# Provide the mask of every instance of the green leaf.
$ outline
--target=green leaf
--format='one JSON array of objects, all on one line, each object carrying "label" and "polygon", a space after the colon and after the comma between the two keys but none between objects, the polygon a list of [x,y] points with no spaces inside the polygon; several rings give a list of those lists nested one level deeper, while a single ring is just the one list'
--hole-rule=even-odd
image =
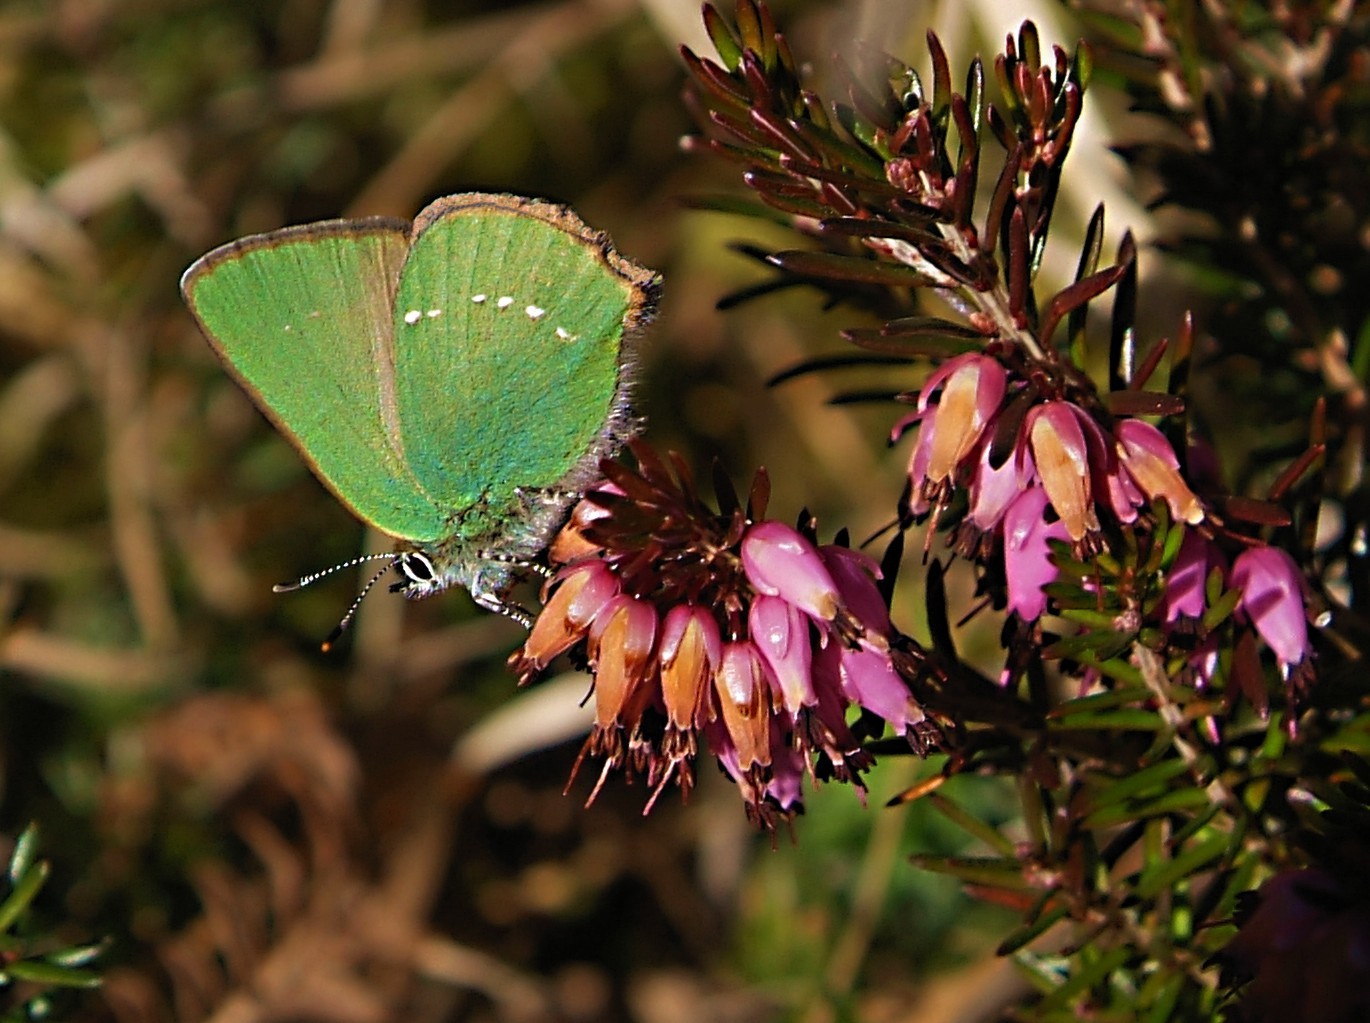
[{"label": "green leaf", "polygon": [[[1107,610],[1101,611],[1090,608],[1077,608],[1065,607],[1060,610],[1060,617],[1093,629],[1110,631],[1116,628],[1117,615]],[[1126,641],[1130,641],[1131,634],[1125,634]]]},{"label": "green leaf", "polygon": [[1187,823],[1171,836],[1171,840],[1177,847],[1204,829],[1220,812],[1220,807],[1216,805],[1210,805],[1207,809],[1197,814]]},{"label": "green leaf", "polygon": [[1240,895],[1251,888],[1257,872],[1264,868],[1256,857],[1239,858],[1235,862],[1233,868],[1225,878],[1221,891],[1212,906],[1212,915],[1220,919],[1230,918],[1234,912]]},{"label": "green leaf", "polygon": [[1148,700],[1152,697],[1150,689],[1142,683],[1065,701],[1053,708],[1047,716],[1052,719],[1064,718],[1075,713],[1093,713],[1102,710]]},{"label": "green leaf", "polygon": [[1131,663],[1117,658],[1100,660],[1086,656],[1081,658],[1082,663],[1097,670],[1111,678],[1129,687],[1138,685],[1143,681],[1140,671]]},{"label": "green leaf", "polygon": [[1197,788],[1185,788],[1167,793],[1153,800],[1107,807],[1087,815],[1084,819],[1085,825],[1094,828],[1104,828],[1128,822],[1191,810],[1209,805],[1210,797],[1205,790]]},{"label": "green leaf", "polygon": [[968,857],[927,855],[921,854],[910,857],[910,862],[923,869],[953,876],[967,883],[1018,891],[1031,889],[1032,885],[1023,877],[1024,865],[1015,857]]},{"label": "green leaf", "polygon": [[1158,567],[1168,571],[1173,565],[1185,538],[1185,527],[1177,522],[1173,527],[1166,532],[1160,562]]},{"label": "green leaf", "polygon": [[1038,1013],[1063,1009],[1078,995],[1101,982],[1125,963],[1130,955],[1134,954],[1130,948],[1124,946],[1111,949],[1072,973],[1068,979],[1045,996],[1035,1008]]},{"label": "green leaf", "polygon": [[107,938],[101,941],[85,945],[72,947],[45,954],[42,958],[46,961],[65,968],[74,968],[86,966],[108,950],[110,942]]},{"label": "green leaf", "polygon": [[1165,727],[1164,720],[1158,712],[1139,709],[1123,709],[1116,711],[1076,715],[1050,723],[1053,729],[1074,730],[1115,730],[1152,732]]},{"label": "green leaf", "polygon": [[1028,944],[1068,915],[1069,907],[1064,903],[1060,903],[1040,915],[1031,923],[1018,928],[1005,937],[996,948],[996,955],[1002,956],[1009,955]]},{"label": "green leaf", "polygon": [[36,822],[31,822],[25,829],[17,840],[8,865],[8,876],[11,886],[16,885],[19,879],[30,870],[33,865],[37,850],[38,836],[38,827]]},{"label": "green leaf", "polygon": [[1234,836],[1224,833],[1215,834],[1184,850],[1172,858],[1155,863],[1143,870],[1134,887],[1134,894],[1141,898],[1150,898],[1173,887],[1178,883],[1210,865],[1227,854]]},{"label": "green leaf", "polygon": [[[1109,630],[1084,633],[1057,641],[1042,651],[1042,657],[1049,659],[1057,659],[1065,657],[1081,658],[1089,656],[1101,661],[1107,661],[1128,650],[1133,642],[1134,637],[1126,633],[1120,633]],[[1062,617],[1069,617],[1073,613],[1063,609]]]},{"label": "green leaf", "polygon": [[740,43],[717,10],[710,4],[705,4],[703,11],[703,17],[706,29],[724,67],[729,71],[735,71],[741,62],[742,50]]},{"label": "green leaf", "polygon": [[1177,1003],[1186,981],[1184,974],[1179,972],[1159,971],[1149,977],[1142,990],[1140,1001],[1148,1008],[1143,1020],[1147,1023],[1167,1023],[1173,1018]]},{"label": "green leaf", "polygon": [[[1215,589],[1221,589],[1221,569],[1216,567],[1211,571],[1206,591],[1208,606],[1200,620],[1204,631],[1211,631],[1223,623],[1232,615],[1241,599],[1240,590],[1234,589],[1223,592],[1216,599],[1212,596]],[[1217,576],[1216,587],[1213,582]]]},{"label": "green leaf", "polygon": [[49,864],[45,861],[40,861],[30,866],[15,884],[10,893],[0,905],[0,931],[7,931],[30,904],[45,882],[49,872]]},{"label": "green leaf", "polygon": [[977,143],[982,124],[984,111],[984,85],[985,79],[983,61],[977,57],[972,60],[968,69],[965,90],[966,103],[972,116],[972,126],[977,139]]},{"label": "green leaf", "polygon": [[882,160],[891,160],[893,156],[881,132],[853,108],[844,104],[837,104],[834,111],[840,124],[850,135]]},{"label": "green leaf", "polygon": [[91,988],[99,986],[102,981],[101,975],[93,971],[66,968],[40,959],[25,959],[9,964],[1,973],[15,979],[52,986],[80,988]]},{"label": "green leaf", "polygon": [[1189,764],[1177,758],[1158,762],[1121,778],[1112,778],[1090,775],[1089,780],[1098,789],[1088,797],[1087,805],[1095,812],[1133,798],[1153,788],[1162,786],[1169,781],[1189,770]]},{"label": "green leaf", "polygon": [[894,189],[885,179],[885,163],[883,158],[875,156],[866,150],[840,138],[830,129],[816,121],[811,121],[811,127],[805,134],[805,138],[828,162],[830,166],[829,174],[846,174],[852,187],[871,188],[883,192]]},{"label": "green leaf", "polygon": [[931,793],[924,798],[938,811],[973,837],[978,839],[1007,858],[1012,858],[1015,853],[1014,843],[996,829],[958,804],[938,793]]},{"label": "green leaf", "polygon": [[1076,48],[1072,56],[1072,63],[1071,76],[1079,85],[1082,91],[1086,89],[1092,79],[1094,71],[1094,62],[1092,49],[1087,43],[1081,42]]}]

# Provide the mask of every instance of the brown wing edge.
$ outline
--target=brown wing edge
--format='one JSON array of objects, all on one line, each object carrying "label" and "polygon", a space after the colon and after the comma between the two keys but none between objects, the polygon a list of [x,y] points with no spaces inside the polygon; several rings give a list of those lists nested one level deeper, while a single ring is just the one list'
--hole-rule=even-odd
[{"label": "brown wing edge", "polygon": [[[246,252],[320,235],[361,235],[390,231],[406,237],[411,237],[411,222],[397,218],[377,216],[361,218],[328,220],[297,225],[247,236],[217,246],[190,264],[182,275],[179,286],[184,302],[212,351],[230,377],[248,396],[254,406],[299,455],[315,477],[342,505],[361,521],[369,521],[321,470],[312,454],[291,428],[262,398],[256,386],[242,375],[229,357],[216,336],[200,318],[193,297],[195,284],[204,274]],[[396,538],[403,539],[433,539],[429,538]]]},{"label": "brown wing edge", "polygon": [[[193,287],[198,278],[219,265],[249,251],[274,247],[287,242],[321,234],[348,235],[364,235],[387,229],[408,236],[412,226],[409,221],[390,217],[377,216],[355,219],[335,219],[296,225],[243,237],[217,246],[190,264],[180,278],[180,290],[184,300],[194,316]],[[207,337],[214,340],[196,314],[196,320]]]}]

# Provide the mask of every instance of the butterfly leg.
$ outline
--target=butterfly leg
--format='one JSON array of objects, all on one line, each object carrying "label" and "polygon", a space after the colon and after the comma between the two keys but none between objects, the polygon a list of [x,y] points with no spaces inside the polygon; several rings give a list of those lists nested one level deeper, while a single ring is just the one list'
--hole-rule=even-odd
[{"label": "butterfly leg", "polygon": [[555,574],[555,570],[544,564],[539,562],[497,551],[482,551],[481,556],[487,560],[509,566],[520,572],[530,572],[546,579],[552,578]]},{"label": "butterfly leg", "polygon": [[584,495],[580,492],[556,488],[526,487],[516,487],[515,491],[527,515],[534,519],[545,521],[552,531],[563,525],[570,509]]},{"label": "butterfly leg", "polygon": [[532,487],[515,487],[515,493],[526,505],[530,507],[536,504],[564,508],[578,499],[583,495],[574,491],[554,488]]},{"label": "butterfly leg", "polygon": [[517,622],[526,629],[532,629],[533,617],[529,611],[518,605],[507,601],[494,592],[482,590],[472,592],[473,601],[479,606],[487,610],[501,615]]}]

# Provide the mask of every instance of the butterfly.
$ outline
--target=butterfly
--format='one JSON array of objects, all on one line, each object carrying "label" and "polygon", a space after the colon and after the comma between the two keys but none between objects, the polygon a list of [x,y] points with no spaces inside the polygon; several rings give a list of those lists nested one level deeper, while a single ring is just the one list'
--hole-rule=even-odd
[{"label": "butterfly", "polygon": [[[384,217],[316,222],[247,237],[215,248],[188,267],[180,283],[185,301],[224,366],[332,493],[361,520],[398,541],[385,567],[368,583],[328,642],[342,632],[371,584],[392,568],[400,574],[392,588],[416,599],[460,584],[483,607],[529,624],[528,614],[507,600],[508,590],[549,541],[578,497],[639,424],[630,404],[639,343],[659,299],[660,277],[616,253],[610,241],[565,206],[505,194],[464,193],[436,199],[411,222]],[[305,586],[326,571],[276,589]]]}]

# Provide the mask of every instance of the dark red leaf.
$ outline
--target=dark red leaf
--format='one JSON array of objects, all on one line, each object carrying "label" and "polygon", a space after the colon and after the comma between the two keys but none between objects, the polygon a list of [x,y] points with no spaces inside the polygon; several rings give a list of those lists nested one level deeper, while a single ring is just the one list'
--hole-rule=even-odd
[{"label": "dark red leaf", "polygon": [[1047,308],[1041,328],[1040,336],[1044,344],[1048,342],[1060,319],[1114,285],[1126,272],[1126,266],[1116,265],[1091,275],[1063,289],[1053,297]]},{"label": "dark red leaf", "polygon": [[1112,414],[1122,416],[1142,416],[1146,415],[1169,416],[1181,414],[1185,409],[1185,403],[1183,399],[1167,393],[1124,389],[1110,392],[1102,398],[1105,408]]},{"label": "dark red leaf", "polygon": [[1271,501],[1279,501],[1300,481],[1302,477],[1316,466],[1326,453],[1325,444],[1315,444],[1305,451],[1284,470],[1269,489],[1268,496]]},{"label": "dark red leaf", "polygon": [[803,250],[788,250],[772,254],[767,261],[791,273],[821,279],[848,281],[876,285],[911,287],[927,286],[934,282],[927,276],[912,268],[884,261]]},{"label": "dark red leaf", "polygon": [[680,52],[688,71],[694,79],[707,93],[726,105],[740,109],[747,105],[750,99],[732,76],[712,61],[697,56],[687,47],[681,47]]},{"label": "dark red leaf", "polygon": [[1253,524],[1265,527],[1282,527],[1290,524],[1292,518],[1283,506],[1268,501],[1236,495],[1226,495],[1216,500],[1224,518]]}]

